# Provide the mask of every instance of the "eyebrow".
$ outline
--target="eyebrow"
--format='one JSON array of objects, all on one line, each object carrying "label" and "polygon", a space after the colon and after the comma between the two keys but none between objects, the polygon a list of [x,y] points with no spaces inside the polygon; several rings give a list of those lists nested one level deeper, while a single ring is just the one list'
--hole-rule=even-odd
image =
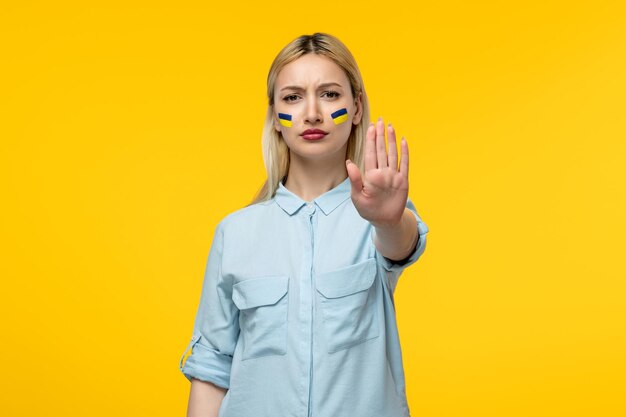
[{"label": "eyebrow", "polygon": [[[327,82],[329,83],[324,83],[319,85],[318,88],[319,89],[325,88],[331,86],[335,86],[340,88],[344,88],[341,85],[335,82]],[[302,91],[305,89],[299,86],[285,86],[287,87],[283,87],[280,91],[287,90],[291,90]]]}]

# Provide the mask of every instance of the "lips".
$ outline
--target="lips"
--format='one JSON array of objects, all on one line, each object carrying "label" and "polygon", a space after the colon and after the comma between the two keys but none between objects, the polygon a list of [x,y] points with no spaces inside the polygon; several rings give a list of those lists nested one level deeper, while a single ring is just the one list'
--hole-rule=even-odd
[{"label": "lips", "polygon": [[324,136],[328,134],[329,133],[319,129],[308,129],[301,134],[301,135],[304,139],[311,140],[315,140],[323,138]]}]

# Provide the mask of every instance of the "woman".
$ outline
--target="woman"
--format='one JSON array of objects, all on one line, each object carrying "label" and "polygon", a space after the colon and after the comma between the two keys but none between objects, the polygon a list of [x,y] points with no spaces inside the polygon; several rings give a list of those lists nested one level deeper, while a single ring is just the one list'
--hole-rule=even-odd
[{"label": "woman", "polygon": [[[207,263],[201,298],[190,343],[181,360],[181,371],[192,382],[187,416],[250,417],[311,416],[322,417],[409,417],[409,411],[392,294],[403,269],[417,261],[425,249],[427,228],[408,196],[408,145],[402,137],[399,168],[394,128],[388,125],[389,155],[385,149],[385,127],[381,118],[374,124],[369,121],[369,107],[361,76],[353,56],[339,40],[329,34],[317,33],[296,38],[277,55],[268,75],[268,110],[263,136],[264,157],[268,178],[253,203],[224,217],[217,226]],[[186,353],[191,349],[192,353],[182,365]]]}]

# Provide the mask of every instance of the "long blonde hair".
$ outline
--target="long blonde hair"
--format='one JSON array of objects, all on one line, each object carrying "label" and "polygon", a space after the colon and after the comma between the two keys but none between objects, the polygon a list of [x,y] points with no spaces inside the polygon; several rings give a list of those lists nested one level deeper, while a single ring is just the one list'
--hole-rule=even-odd
[{"label": "long blonde hair", "polygon": [[267,85],[268,107],[262,134],[262,145],[264,162],[267,174],[266,180],[249,205],[269,200],[274,197],[280,181],[287,175],[289,168],[289,150],[280,133],[273,128],[274,96],[275,82],[280,71],[284,66],[302,56],[309,53],[324,55],[332,60],[344,70],[350,82],[352,94],[354,101],[360,93],[363,113],[359,125],[353,125],[348,141],[346,157],[356,164],[363,173],[363,147],[366,133],[370,120],[369,105],[362,78],[356,62],[353,56],[344,44],[334,36],[319,32],[312,35],[303,35],[297,38],[284,47],[275,58],[271,66],[267,79]]}]

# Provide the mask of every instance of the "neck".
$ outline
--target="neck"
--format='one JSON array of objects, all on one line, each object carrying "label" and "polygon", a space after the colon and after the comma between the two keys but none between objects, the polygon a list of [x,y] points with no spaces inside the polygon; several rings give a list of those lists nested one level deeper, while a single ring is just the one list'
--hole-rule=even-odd
[{"label": "neck", "polygon": [[327,160],[323,161],[307,160],[298,157],[297,155],[291,154],[289,170],[284,185],[287,189],[304,200],[309,202],[340,184],[348,177],[344,157],[339,160]]}]

